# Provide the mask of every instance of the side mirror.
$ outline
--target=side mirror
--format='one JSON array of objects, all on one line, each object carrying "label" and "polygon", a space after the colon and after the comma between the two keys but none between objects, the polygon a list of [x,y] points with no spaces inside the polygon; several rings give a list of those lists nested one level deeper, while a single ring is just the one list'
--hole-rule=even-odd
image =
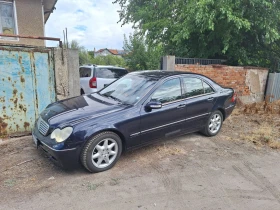
[{"label": "side mirror", "polygon": [[147,109],[150,110],[154,109],[158,109],[162,108],[162,103],[161,102],[156,100],[153,100],[149,102],[146,106]]}]

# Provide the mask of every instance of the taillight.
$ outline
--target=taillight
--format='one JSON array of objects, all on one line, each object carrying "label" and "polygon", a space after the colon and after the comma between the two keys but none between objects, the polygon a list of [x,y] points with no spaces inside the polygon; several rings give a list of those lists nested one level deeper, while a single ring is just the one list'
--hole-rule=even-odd
[{"label": "taillight", "polygon": [[235,92],[234,91],[232,98],[231,97],[231,102],[235,102],[237,98],[237,96]]},{"label": "taillight", "polygon": [[89,82],[89,87],[92,88],[97,88],[97,81],[96,77],[94,77],[90,79]]}]

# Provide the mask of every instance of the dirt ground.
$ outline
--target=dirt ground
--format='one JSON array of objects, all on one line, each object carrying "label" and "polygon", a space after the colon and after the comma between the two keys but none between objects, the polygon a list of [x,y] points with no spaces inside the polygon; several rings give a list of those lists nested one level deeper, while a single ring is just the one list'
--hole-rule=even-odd
[{"label": "dirt ground", "polygon": [[267,209],[272,210],[280,209],[280,124],[280,114],[245,114],[237,109],[234,114],[225,121],[221,133],[215,137],[207,138],[198,133],[191,134],[168,140],[131,152],[124,154],[114,168],[103,173],[91,174],[81,168],[75,171],[65,171],[53,165],[40,151],[36,150],[30,136],[18,139],[5,141],[0,144],[1,157],[0,162],[0,209],[130,209],[239,209]]}]

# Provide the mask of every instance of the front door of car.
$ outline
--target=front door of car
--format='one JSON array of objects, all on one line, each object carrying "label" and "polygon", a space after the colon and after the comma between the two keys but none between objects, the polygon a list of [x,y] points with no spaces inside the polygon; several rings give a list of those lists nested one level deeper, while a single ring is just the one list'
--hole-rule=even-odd
[{"label": "front door of car", "polygon": [[184,127],[187,132],[193,131],[203,127],[206,123],[214,105],[216,101],[216,94],[213,88],[206,82],[200,78],[191,76],[182,77],[183,91],[183,98],[185,98],[186,108],[186,119]]},{"label": "front door of car", "polygon": [[[175,77],[177,78],[170,79],[164,82],[153,92],[149,98],[143,105],[141,109],[141,121],[140,128],[141,142],[144,144],[156,139],[180,134],[182,131],[186,113],[184,100],[182,102],[182,91],[180,79],[179,77]],[[162,107],[158,109],[147,109],[147,104],[151,101],[161,102]]]}]

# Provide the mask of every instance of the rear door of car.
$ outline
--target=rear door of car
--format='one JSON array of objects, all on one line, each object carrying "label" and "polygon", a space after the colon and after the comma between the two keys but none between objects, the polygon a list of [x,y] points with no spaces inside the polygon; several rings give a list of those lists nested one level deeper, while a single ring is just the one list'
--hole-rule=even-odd
[{"label": "rear door of car", "polygon": [[89,85],[89,81],[92,77],[92,68],[90,67],[80,67],[79,71],[80,73],[80,86],[81,88],[86,94],[91,92],[90,89]]},{"label": "rear door of car", "polygon": [[200,77],[192,76],[184,76],[181,78],[183,86],[183,98],[185,98],[186,108],[186,119],[184,127],[186,132],[197,130],[205,125],[211,112],[213,107],[215,104],[217,97],[217,93],[216,95],[214,88],[207,81]]},{"label": "rear door of car", "polygon": [[[185,118],[185,104],[183,99],[182,101],[182,93],[181,82],[179,77],[174,77],[176,78],[169,79],[163,82],[151,95],[148,99],[143,105],[141,109],[141,123],[140,127],[141,139],[142,144],[148,143],[156,139],[177,135],[182,132]],[[158,109],[148,110],[147,111],[145,107],[147,103],[152,100],[156,100],[162,102],[162,108]]]},{"label": "rear door of car", "polygon": [[123,76],[128,73],[127,70],[121,68],[97,67],[96,68],[95,72],[96,70],[97,86],[97,90],[101,90],[102,89],[117,79]]}]

